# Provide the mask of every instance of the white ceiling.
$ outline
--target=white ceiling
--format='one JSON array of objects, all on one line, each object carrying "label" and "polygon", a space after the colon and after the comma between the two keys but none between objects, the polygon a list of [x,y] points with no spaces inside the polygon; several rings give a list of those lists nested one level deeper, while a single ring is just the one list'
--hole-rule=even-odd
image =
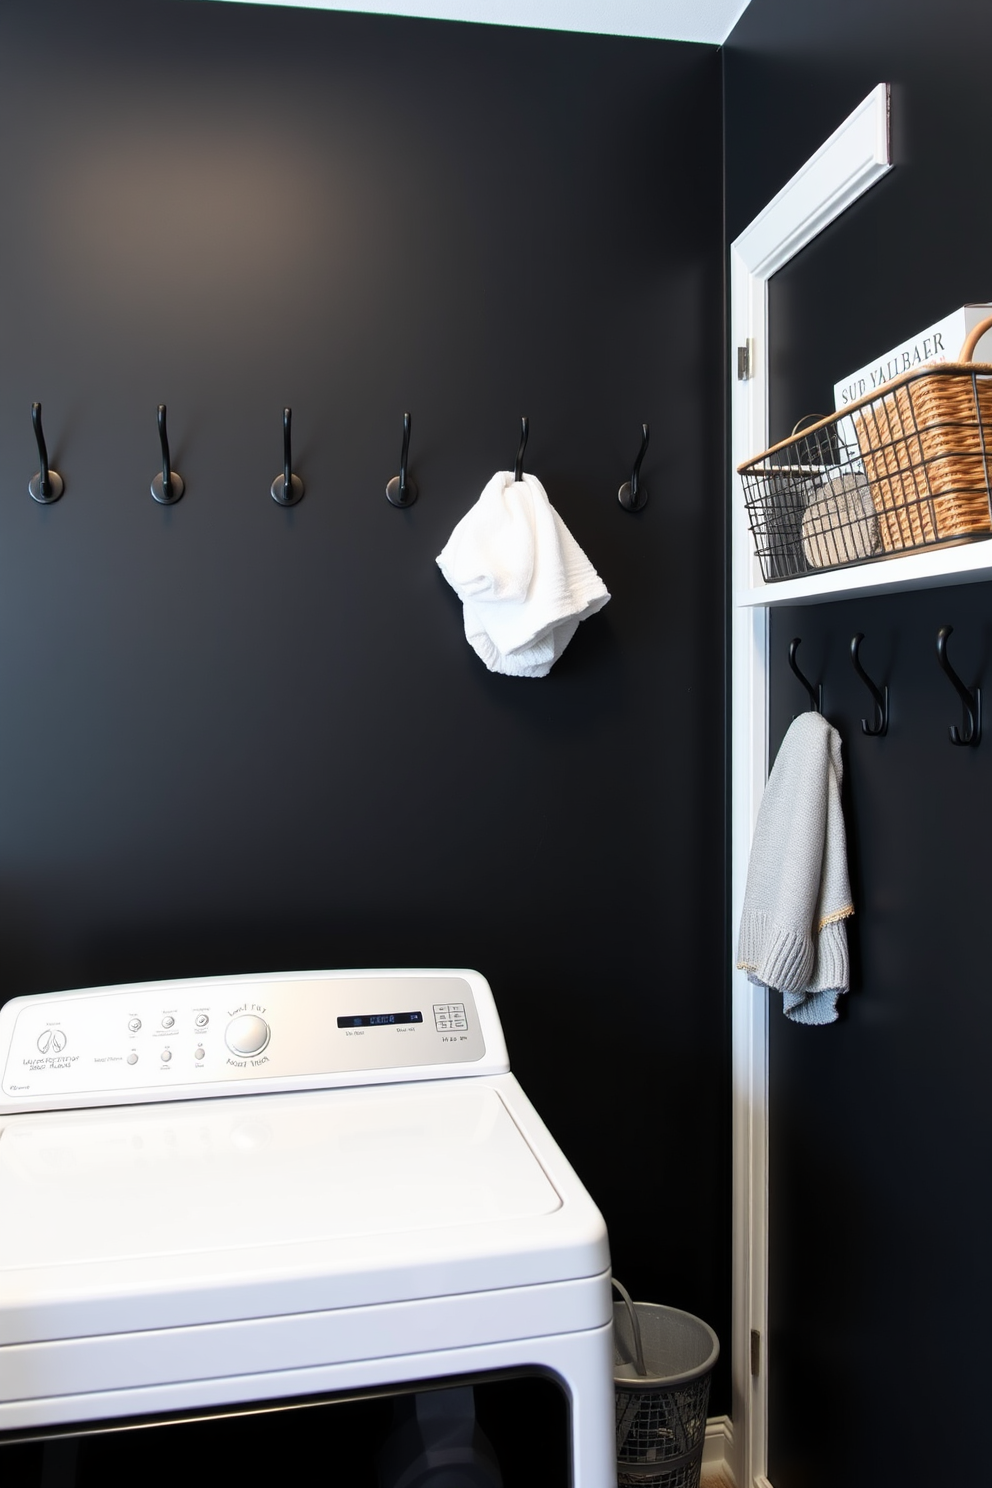
[{"label": "white ceiling", "polygon": [[302,8],[314,8],[465,21],[568,31],[722,44],[750,0],[332,0],[236,0],[240,3],[287,4]]}]

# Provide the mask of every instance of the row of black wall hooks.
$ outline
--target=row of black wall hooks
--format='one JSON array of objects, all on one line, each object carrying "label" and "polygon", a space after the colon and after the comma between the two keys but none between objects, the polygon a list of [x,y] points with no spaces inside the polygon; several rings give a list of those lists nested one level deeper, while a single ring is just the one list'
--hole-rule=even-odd
[{"label": "row of black wall hooks", "polygon": [[[66,489],[62,476],[50,466],[42,422],[42,404],[36,401],[31,408],[32,423],[38,448],[40,468],[29,480],[28,492],[36,502],[47,505],[58,501]],[[164,403],[156,408],[162,467],[152,481],[150,489],[153,500],[164,505],[175,504],[183,495],[186,487],[182,476],[172,470],[167,428],[167,409]],[[291,432],[292,410],[286,406],[283,410],[283,471],[271,482],[270,493],[274,502],[285,507],[296,505],[303,497],[305,488],[302,478],[293,471]],[[399,475],[388,480],[385,492],[388,501],[395,507],[408,508],[418,497],[418,486],[408,473],[411,415],[405,411]],[[649,441],[649,425],[643,422],[641,445],[629,479],[618,490],[618,499],[624,510],[641,511],[648,499],[647,489],[640,477],[640,469]],[[514,467],[514,479],[520,482],[523,472],[523,460],[529,433],[529,418],[521,418],[521,435]]]},{"label": "row of black wall hooks", "polygon": [[[963,711],[962,728],[950,724],[948,731],[950,743],[960,746],[978,746],[982,730],[982,700],[980,687],[968,688],[953,668],[947,654],[947,641],[953,630],[953,626],[942,626],[937,634],[936,647],[938,663],[952,684],[961,702]],[[887,684],[879,688],[866,671],[860,659],[860,647],[865,635],[858,632],[850,641],[850,653],[853,667],[870,692],[873,702],[873,715],[871,723],[863,717],[861,721],[862,732],[869,737],[882,737],[887,733],[889,720],[889,693]],[[823,690],[821,684],[813,685],[800,669],[795,657],[802,638],[796,637],[790,643],[788,657],[790,668],[809,694],[811,709],[822,713]]]}]

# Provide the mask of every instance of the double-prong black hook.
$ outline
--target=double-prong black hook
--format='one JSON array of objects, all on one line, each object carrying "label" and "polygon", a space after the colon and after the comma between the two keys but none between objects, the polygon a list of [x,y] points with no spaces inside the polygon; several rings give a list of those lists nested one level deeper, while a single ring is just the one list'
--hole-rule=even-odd
[{"label": "double-prong black hook", "polygon": [[32,423],[38,447],[40,470],[30,479],[28,489],[32,498],[41,504],[50,504],[58,500],[64,491],[64,483],[60,475],[49,467],[47,450],[42,427],[42,408],[40,402],[34,402],[31,409]]},{"label": "double-prong black hook", "polygon": [[524,454],[529,434],[529,419],[525,415],[521,420],[521,436],[514,468],[514,481],[519,483],[522,479]]},{"label": "double-prong black hook", "polygon": [[407,475],[407,466],[411,428],[411,415],[406,411],[403,416],[403,436],[399,476],[391,478],[387,484],[386,495],[390,503],[397,507],[407,507],[417,499],[418,491],[417,484]]},{"label": "double-prong black hook", "polygon": [[175,504],[184,494],[185,486],[182,477],[172,470],[167,432],[166,413],[166,405],[158,405],[157,419],[162,459],[162,471],[154,477],[151,486],[151,494],[155,501],[161,504]]},{"label": "double-prong black hook", "polygon": [[973,691],[968,689],[952,667],[947,656],[947,639],[953,632],[953,626],[942,626],[937,635],[937,654],[939,663],[960,697],[964,714],[964,729],[960,732],[955,725],[949,726],[949,738],[953,745],[978,745],[981,737],[981,690],[977,686]]},{"label": "double-prong black hook", "polygon": [[880,689],[866,672],[860,660],[859,651],[864,637],[863,633],[857,633],[852,639],[850,645],[851,658],[855,670],[870,692],[874,703],[875,714],[871,726],[865,718],[860,719],[862,731],[866,736],[878,737],[883,736],[887,733],[889,712],[888,695],[888,688],[886,684]]},{"label": "double-prong black hook", "polygon": [[640,482],[640,467],[649,444],[649,425],[643,422],[641,447],[634,465],[630,479],[619,488],[618,499],[626,511],[640,511],[647,502],[648,494],[646,486]]},{"label": "double-prong black hook", "polygon": [[822,684],[817,684],[816,689],[809,681],[801,671],[796,660],[796,653],[802,638],[796,637],[790,642],[788,657],[790,667],[794,674],[807,691],[810,701],[810,708],[814,711],[822,713]]},{"label": "double-prong black hook", "polygon": [[272,483],[270,491],[273,500],[283,506],[291,506],[301,501],[305,488],[302,479],[292,472],[291,424],[292,420],[292,409],[285,406],[283,413],[284,470]]}]

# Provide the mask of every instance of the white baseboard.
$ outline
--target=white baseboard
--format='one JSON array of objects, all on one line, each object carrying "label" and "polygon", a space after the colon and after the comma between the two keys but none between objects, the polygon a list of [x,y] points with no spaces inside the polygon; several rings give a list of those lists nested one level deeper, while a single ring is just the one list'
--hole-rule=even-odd
[{"label": "white baseboard", "polygon": [[708,1417],[706,1427],[702,1463],[703,1473],[711,1476],[719,1473],[729,1488],[737,1488],[732,1468],[733,1426],[729,1416]]},{"label": "white baseboard", "polygon": [[[727,1488],[738,1488],[733,1468],[733,1423],[728,1415],[707,1418],[702,1461],[702,1474],[705,1479],[719,1478]],[[770,1481],[762,1474],[754,1480],[750,1488],[772,1488]]]}]

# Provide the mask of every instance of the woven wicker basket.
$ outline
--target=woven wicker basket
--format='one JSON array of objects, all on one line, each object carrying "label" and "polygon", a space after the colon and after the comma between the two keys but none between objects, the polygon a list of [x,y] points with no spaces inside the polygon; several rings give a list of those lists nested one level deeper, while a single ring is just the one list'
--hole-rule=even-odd
[{"label": "woven wicker basket", "polygon": [[853,421],[878,520],[882,548],[890,553],[918,547],[963,540],[992,531],[990,511],[990,477],[992,473],[992,366],[970,361],[979,338],[992,326],[991,316],[974,327],[960,352],[960,361],[901,376],[885,386],[876,395],[853,406]]},{"label": "woven wicker basket", "polygon": [[992,315],[973,328],[961,351],[960,361],[904,374],[841,411],[806,427],[738,467],[748,519],[765,583],[883,558],[907,551],[992,536],[992,365],[971,362],[976,342],[992,325]]}]

